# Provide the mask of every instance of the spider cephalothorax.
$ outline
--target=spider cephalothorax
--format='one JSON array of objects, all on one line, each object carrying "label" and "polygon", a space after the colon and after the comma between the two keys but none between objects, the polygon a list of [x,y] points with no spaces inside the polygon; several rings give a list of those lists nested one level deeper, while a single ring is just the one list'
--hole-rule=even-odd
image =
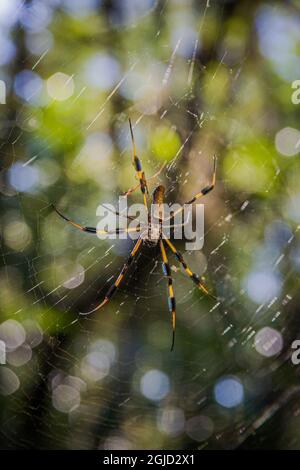
[{"label": "spider cephalothorax", "polygon": [[[168,280],[168,297],[169,309],[172,316],[172,324],[173,334],[171,350],[173,350],[175,337],[176,317],[176,307],[172,276],[166,251],[166,245],[184,269],[186,273],[202,292],[214,298],[215,298],[204,285],[203,280],[193,273],[185,261],[182,255],[171,242],[164,231],[163,222],[169,221],[170,217],[164,219],[164,212],[163,208],[165,191],[164,185],[158,185],[154,190],[152,196],[152,205],[149,212],[148,202],[149,194],[148,189],[148,185],[144,171],[142,169],[141,161],[137,155],[131,122],[129,119],[130,129],[133,147],[133,164],[139,184],[133,188],[129,189],[125,194],[127,196],[139,188],[143,196],[143,200],[148,216],[148,223],[141,224],[133,228],[121,229],[117,229],[111,232],[81,225],[64,216],[60,211],[53,206],[58,215],[75,227],[83,231],[95,234],[112,233],[117,234],[123,232],[141,232],[131,252],[120,273],[114,283],[109,289],[102,302],[98,304],[95,308],[87,312],[80,314],[88,315],[103,307],[111,298],[116,291],[139,250],[144,242],[154,245],[159,244],[162,260],[162,265],[163,273]],[[214,188],[216,179],[216,157],[214,157],[214,165],[212,181],[184,205],[190,205],[210,192]],[[183,211],[184,206],[173,213],[172,218],[179,212]],[[155,178],[162,170],[164,165],[158,173],[148,180]],[[155,205],[155,209],[154,216],[152,209]],[[132,220],[130,216],[126,216],[128,220]],[[117,211],[116,215],[121,215]]]}]

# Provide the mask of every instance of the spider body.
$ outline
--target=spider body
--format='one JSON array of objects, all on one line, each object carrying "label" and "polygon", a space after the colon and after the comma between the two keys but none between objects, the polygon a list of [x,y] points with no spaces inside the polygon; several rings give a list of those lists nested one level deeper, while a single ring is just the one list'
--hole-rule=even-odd
[{"label": "spider body", "polygon": [[154,189],[152,197],[152,204],[156,204],[159,205],[164,203],[164,200],[165,188],[163,185],[159,185]]},{"label": "spider body", "polygon": [[[168,247],[181,265],[188,276],[202,292],[211,297],[216,299],[208,290],[203,282],[203,278],[197,276],[189,267],[182,255],[168,238],[164,231],[163,223],[171,219],[178,213],[183,211],[184,205],[167,218],[164,217],[164,205],[165,187],[161,184],[156,187],[152,193],[151,208],[149,212],[148,203],[148,186],[145,174],[142,168],[141,160],[137,156],[131,121],[129,120],[133,149],[133,157],[132,162],[136,172],[136,176],[139,182],[137,186],[128,190],[125,194],[127,196],[140,187],[144,203],[148,216],[148,223],[132,228],[122,229],[118,228],[114,231],[110,232],[92,227],[83,226],[73,221],[64,215],[54,206],[53,207],[59,216],[74,227],[83,231],[95,234],[100,233],[112,233],[117,234],[123,232],[141,232],[131,252],[120,273],[115,281],[108,290],[102,302],[97,305],[94,309],[84,313],[81,312],[82,315],[89,315],[107,304],[122,282],[136,255],[144,243],[154,246],[159,245],[162,261],[162,267],[163,275],[168,279],[168,300],[169,310],[171,314],[173,335],[171,350],[173,350],[175,338],[176,320],[176,306],[172,275],[166,251],[166,247]],[[190,200],[184,204],[186,205],[192,204],[202,197],[209,193],[215,187],[216,173],[216,159],[214,156],[214,167],[212,180],[210,184],[206,186]],[[154,178],[161,172],[163,166],[160,171],[150,179]],[[129,220],[133,219],[129,216],[125,216]],[[121,215],[117,211],[116,215]]]},{"label": "spider body", "polygon": [[161,225],[158,223],[150,219],[147,229],[143,232],[142,231],[141,238],[149,245],[153,245],[151,246],[157,245],[162,236],[162,232]]},{"label": "spider body", "polygon": [[165,187],[162,185],[158,185],[154,190],[152,196],[152,201],[151,210],[148,214],[148,226],[146,231],[142,233],[141,238],[151,245],[157,245],[159,241],[162,237],[162,225],[164,217],[164,210],[163,205],[164,201]]}]

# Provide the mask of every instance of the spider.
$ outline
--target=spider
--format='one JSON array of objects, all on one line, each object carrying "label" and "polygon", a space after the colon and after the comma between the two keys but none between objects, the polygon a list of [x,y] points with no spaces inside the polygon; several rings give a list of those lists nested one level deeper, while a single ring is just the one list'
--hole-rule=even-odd
[{"label": "spider", "polygon": [[[195,274],[189,267],[182,255],[164,233],[162,224],[183,210],[184,206],[178,209],[168,219],[164,217],[163,208],[165,189],[164,185],[159,185],[153,190],[151,204],[155,204],[158,208],[163,207],[158,216],[159,225],[154,226],[148,207],[149,191],[146,177],[142,167],[141,161],[137,155],[136,147],[131,120],[129,119],[129,124],[133,150],[132,162],[139,182],[138,185],[128,190],[124,195],[129,195],[139,188],[142,194],[144,203],[148,216],[148,222],[143,231],[139,236],[127,260],[124,264],[115,282],[111,285],[102,301],[93,309],[85,313],[80,312],[81,315],[88,315],[98,310],[108,303],[120,285],[124,278],[135,257],[145,242],[155,245],[159,245],[162,261],[162,270],[164,275],[168,281],[168,303],[172,321],[172,335],[171,352],[174,348],[176,324],[176,304],[172,276],[166,250],[167,246],[181,265],[189,277],[203,293],[214,299],[217,299],[208,290],[203,282],[203,278]],[[52,204],[53,208],[60,217],[76,228],[86,232],[95,234],[102,233],[116,233],[135,231],[142,231],[142,225],[134,228],[120,229],[113,231],[99,230],[93,227],[85,226],[80,225],[64,215]],[[216,166],[217,160],[215,155],[214,157],[213,174],[211,183],[204,188],[185,204],[191,205],[214,189],[216,180]],[[156,177],[163,170],[164,164],[160,171],[147,180],[148,181]],[[133,219],[133,217],[126,215],[127,219]],[[118,211],[114,213],[123,216]]]}]

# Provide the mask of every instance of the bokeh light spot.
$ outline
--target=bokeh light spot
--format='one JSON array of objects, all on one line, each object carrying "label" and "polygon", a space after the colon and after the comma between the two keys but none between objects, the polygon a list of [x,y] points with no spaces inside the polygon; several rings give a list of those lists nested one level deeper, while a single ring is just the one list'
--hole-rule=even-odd
[{"label": "bokeh light spot", "polygon": [[154,369],[147,372],[142,376],[140,384],[140,389],[142,394],[147,398],[154,401],[158,401],[166,397],[170,390],[170,382],[169,378],[166,374],[159,370]]},{"label": "bokeh light spot", "polygon": [[271,357],[275,355],[280,353],[283,347],[283,339],[281,333],[274,329],[269,327],[264,327],[257,332],[255,336],[254,343],[256,351],[260,354],[266,357]]},{"label": "bokeh light spot", "polygon": [[62,5],[65,10],[71,15],[75,17],[85,17],[92,14],[101,5],[102,1],[100,0],[62,0]]},{"label": "bokeh light spot", "polygon": [[9,319],[0,324],[0,339],[5,342],[6,346],[8,350],[13,350],[17,348],[23,344],[26,338],[26,334],[25,330],[22,325],[17,320]]},{"label": "bokeh light spot", "polygon": [[83,376],[88,380],[92,382],[96,382],[101,380],[106,377],[109,373],[110,367],[110,361],[107,355],[98,351],[94,351],[85,356],[82,362],[82,366],[81,368]]},{"label": "bokeh light spot", "polygon": [[277,151],[283,155],[288,157],[293,156],[300,152],[300,132],[296,129],[290,127],[286,127],[277,132],[275,139],[275,143]]},{"label": "bokeh light spot", "polygon": [[158,428],[161,432],[169,435],[174,436],[178,435],[183,432],[185,423],[185,416],[183,410],[179,408],[165,408],[159,412],[157,420]]},{"label": "bokeh light spot", "polygon": [[228,376],[220,379],[214,386],[214,396],[217,403],[226,408],[232,408],[237,406],[241,404],[244,398],[244,388],[241,382],[238,378],[232,376]]},{"label": "bokeh light spot", "polygon": [[10,395],[14,393],[19,389],[20,385],[20,381],[16,373],[7,367],[1,366],[0,369],[0,394],[4,396],[6,396]]},{"label": "bokeh light spot", "polygon": [[109,55],[98,53],[90,57],[87,61],[84,67],[84,76],[88,84],[93,87],[103,90],[109,89],[115,85],[118,80],[120,76],[120,68],[119,64],[116,59]]},{"label": "bokeh light spot", "polygon": [[32,239],[32,234],[30,229],[24,221],[13,220],[4,226],[4,239],[7,246],[16,251],[22,251],[31,243]]},{"label": "bokeh light spot", "polygon": [[64,413],[68,413],[75,409],[75,408],[79,406],[80,402],[80,394],[78,390],[72,386],[61,384],[56,387],[53,391],[52,396],[52,403],[55,409]]},{"label": "bokeh light spot", "polygon": [[70,274],[69,273],[70,276],[63,284],[64,287],[68,289],[73,289],[77,287],[82,284],[85,278],[85,272],[84,267],[79,264],[76,264],[74,268]]},{"label": "bokeh light spot", "polygon": [[31,347],[27,344],[25,343],[21,345],[21,346],[7,354],[7,362],[11,365],[15,367],[19,367],[22,366],[31,360],[32,356],[32,351]]},{"label": "bokeh light spot", "polygon": [[33,191],[37,188],[39,180],[39,172],[37,168],[33,166],[27,165],[25,166],[19,162],[13,164],[9,170],[8,174],[9,182],[12,187],[18,191],[23,192],[29,192]]},{"label": "bokeh light spot", "polygon": [[25,328],[26,336],[26,342],[31,346],[29,347],[34,348],[37,346],[42,342],[43,338],[43,331],[39,324],[35,321],[30,319],[28,319],[23,322],[23,327]]},{"label": "bokeh light spot", "polygon": [[200,442],[204,441],[209,438],[212,434],[214,429],[214,425],[212,419],[208,417],[203,415],[198,415],[200,416],[195,416],[189,419],[186,424],[186,434],[191,438],[196,441]]},{"label": "bokeh light spot", "polygon": [[43,81],[41,77],[37,74],[29,70],[23,70],[16,75],[14,82],[14,90],[17,96],[28,102],[33,105],[40,105],[42,101]]},{"label": "bokeh light spot", "polygon": [[47,90],[50,97],[58,101],[62,101],[66,100],[72,96],[74,92],[74,81],[72,77],[64,73],[60,72],[57,72],[48,78],[47,83]]},{"label": "bokeh light spot", "polygon": [[16,48],[13,42],[10,38],[5,36],[0,33],[0,65],[4,65],[8,63],[15,57],[16,49]]},{"label": "bokeh light spot", "polygon": [[7,27],[11,26],[17,21],[19,17],[21,12],[21,8],[20,7],[23,0],[1,0],[0,5],[0,23],[1,25],[5,25]]},{"label": "bokeh light spot", "polygon": [[272,271],[254,271],[249,274],[244,282],[248,296],[255,302],[259,304],[260,303],[268,302],[269,301],[280,294],[282,284],[278,275]]}]

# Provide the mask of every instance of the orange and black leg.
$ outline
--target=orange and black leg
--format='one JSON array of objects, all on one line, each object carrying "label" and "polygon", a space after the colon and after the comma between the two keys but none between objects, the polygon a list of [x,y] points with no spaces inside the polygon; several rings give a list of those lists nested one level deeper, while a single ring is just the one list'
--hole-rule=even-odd
[{"label": "orange and black leg", "polygon": [[115,228],[117,229],[111,231],[103,230],[98,229],[94,227],[83,226],[74,221],[67,217],[63,214],[53,205],[52,206],[53,208],[60,217],[74,227],[82,231],[94,234],[104,235],[107,234],[117,234],[135,232],[140,232],[143,228],[140,226],[130,228]]},{"label": "orange and black leg", "polygon": [[174,294],[173,281],[171,271],[163,241],[161,238],[160,243],[160,247],[162,258],[162,267],[164,275],[168,278],[168,299],[169,309],[172,316],[172,337],[171,352],[174,348],[175,341],[176,319],[176,303]]},{"label": "orange and black leg", "polygon": [[103,301],[90,311],[86,312],[80,312],[81,315],[88,315],[96,311],[101,308],[106,304],[107,304],[114,294],[120,285],[126,273],[133,261],[135,256],[137,253],[142,243],[142,239],[140,237],[135,244],[128,258],[114,284],[110,287],[105,296]]},{"label": "orange and black leg", "polygon": [[[159,176],[164,168],[165,168],[166,164],[166,162],[164,162],[162,166],[160,168],[155,174],[148,178],[148,182],[153,180]],[[129,189],[121,195],[125,196],[128,196],[134,192],[139,188],[140,188],[140,183],[136,185],[136,186]]]},{"label": "orange and black leg", "polygon": [[216,156],[213,157],[214,161],[213,174],[211,183],[207,186],[206,186],[197,194],[189,201],[184,204],[188,204],[188,205],[193,203],[200,198],[204,196],[214,189],[216,181],[216,170],[217,160]]},{"label": "orange and black leg", "polygon": [[203,283],[201,278],[200,278],[194,273],[191,270],[185,261],[182,255],[170,241],[166,238],[164,238],[165,241],[179,262],[183,267],[185,271],[190,278],[197,286],[202,292],[216,300],[217,300],[215,296],[211,294],[207,288]]},{"label": "orange and black leg", "polygon": [[176,211],[169,217],[164,220],[164,222],[165,222],[176,216],[178,214],[184,210],[185,205],[189,205],[192,204],[202,197],[206,195],[214,189],[216,182],[216,177],[217,159],[215,155],[213,158],[214,159],[213,174],[212,179],[210,184],[206,186],[190,200],[184,203],[184,205]]},{"label": "orange and black leg", "polygon": [[133,148],[133,165],[135,169],[137,177],[139,181],[139,185],[143,196],[143,200],[144,204],[148,211],[147,201],[148,189],[147,182],[144,171],[142,170],[142,166],[141,161],[137,155],[136,146],[133,133],[132,124],[130,118],[129,119],[130,130]]}]

